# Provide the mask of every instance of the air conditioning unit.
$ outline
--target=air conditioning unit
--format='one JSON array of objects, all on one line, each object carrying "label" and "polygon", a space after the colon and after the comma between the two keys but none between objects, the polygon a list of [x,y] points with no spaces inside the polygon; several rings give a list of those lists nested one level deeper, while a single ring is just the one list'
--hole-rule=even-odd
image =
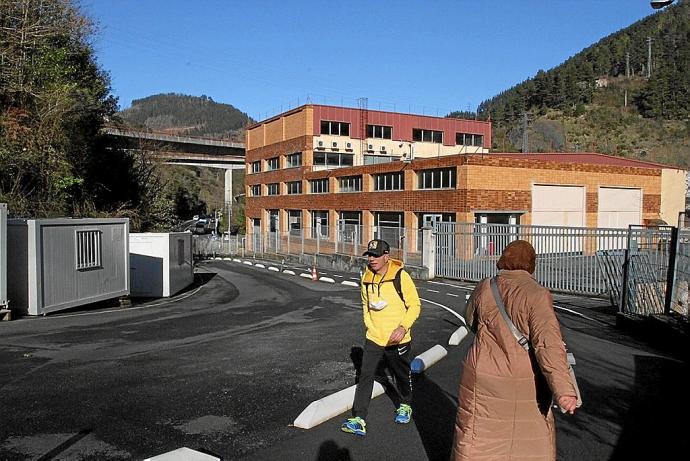
[{"label": "air conditioning unit", "polygon": [[317,143],[317,149],[324,149],[324,142],[321,140],[320,139]]},{"label": "air conditioning unit", "polygon": [[333,143],[332,141],[332,149],[338,149],[338,143],[334,141]]},{"label": "air conditioning unit", "polygon": [[382,146],[381,145],[380,150],[382,153],[386,153],[386,146],[384,146],[386,145]]},{"label": "air conditioning unit", "polygon": [[352,143],[348,142],[346,144],[346,150],[352,150]]},{"label": "air conditioning unit", "polygon": [[374,148],[373,150],[373,146],[372,144],[368,144],[368,149],[366,150],[371,151],[373,152]]}]

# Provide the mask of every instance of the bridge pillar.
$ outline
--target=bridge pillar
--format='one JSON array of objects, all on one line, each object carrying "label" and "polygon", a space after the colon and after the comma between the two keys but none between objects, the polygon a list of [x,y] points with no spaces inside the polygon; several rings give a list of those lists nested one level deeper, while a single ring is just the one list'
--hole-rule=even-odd
[{"label": "bridge pillar", "polygon": [[230,168],[225,170],[225,180],[224,199],[225,203],[232,203],[233,198],[232,193],[232,175],[233,169]]}]

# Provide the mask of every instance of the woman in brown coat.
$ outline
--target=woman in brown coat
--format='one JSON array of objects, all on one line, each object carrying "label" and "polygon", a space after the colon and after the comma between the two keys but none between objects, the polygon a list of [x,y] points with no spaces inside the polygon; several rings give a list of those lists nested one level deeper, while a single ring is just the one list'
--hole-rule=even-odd
[{"label": "woman in brown coat", "polygon": [[517,240],[507,246],[497,264],[499,271],[497,284],[507,312],[514,324],[530,341],[529,353],[519,345],[500,312],[487,279],[478,284],[468,303],[466,320],[476,333],[476,338],[464,362],[460,387],[453,456],[454,461],[507,460],[556,460],[554,417],[551,408],[553,401],[570,414],[574,413],[577,401],[575,390],[570,380],[565,348],[552,304],[551,293],[533,278],[536,259],[535,250],[529,242]]}]

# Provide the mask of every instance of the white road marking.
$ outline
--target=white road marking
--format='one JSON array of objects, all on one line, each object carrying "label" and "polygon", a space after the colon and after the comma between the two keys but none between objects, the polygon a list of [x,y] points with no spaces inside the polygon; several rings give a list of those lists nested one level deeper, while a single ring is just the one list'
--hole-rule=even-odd
[{"label": "white road marking", "polygon": [[437,293],[439,292],[438,290],[426,289],[426,291],[431,292]]},{"label": "white road marking", "polygon": [[459,295],[451,293],[446,293],[447,296],[455,297],[459,297]]},{"label": "white road marking", "polygon": [[553,305],[555,309],[559,309],[573,314],[581,317],[594,322],[602,324],[607,325],[606,323],[596,319],[587,316],[579,312],[575,311],[571,309],[560,306],[558,306],[554,304],[555,305]]},{"label": "white road marking", "polygon": [[446,310],[458,318],[464,323],[462,324],[466,324],[464,317],[452,309],[442,304],[429,300],[423,298],[419,298],[423,301],[437,306],[442,308]]}]

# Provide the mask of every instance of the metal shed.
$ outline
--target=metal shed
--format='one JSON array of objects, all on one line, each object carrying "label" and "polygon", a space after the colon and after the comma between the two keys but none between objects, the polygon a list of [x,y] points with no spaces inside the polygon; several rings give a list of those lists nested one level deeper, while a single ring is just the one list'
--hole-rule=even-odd
[{"label": "metal shed", "polygon": [[12,270],[8,274],[8,296],[13,310],[32,315],[39,315],[108,299],[129,295],[129,220],[118,218],[91,219],[63,219],[8,219],[8,263]]},{"label": "metal shed", "polygon": [[131,296],[148,297],[169,297],[190,285],[194,280],[191,241],[191,232],[178,232],[176,233],[134,233],[129,235],[130,255]]}]

